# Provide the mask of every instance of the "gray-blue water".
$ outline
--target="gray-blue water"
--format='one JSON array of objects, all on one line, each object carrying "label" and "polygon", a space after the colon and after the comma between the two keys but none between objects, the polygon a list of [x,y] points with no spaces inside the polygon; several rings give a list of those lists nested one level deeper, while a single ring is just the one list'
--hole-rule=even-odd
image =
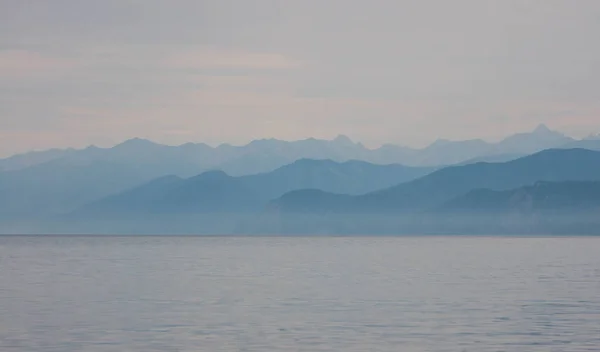
[{"label": "gray-blue water", "polygon": [[0,237],[0,351],[428,351],[600,351],[600,238],[484,238],[462,237],[387,238],[167,237]]}]

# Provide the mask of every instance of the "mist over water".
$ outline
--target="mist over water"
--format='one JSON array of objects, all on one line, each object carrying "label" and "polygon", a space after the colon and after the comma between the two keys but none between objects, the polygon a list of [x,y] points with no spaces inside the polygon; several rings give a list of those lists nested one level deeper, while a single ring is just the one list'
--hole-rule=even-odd
[{"label": "mist over water", "polygon": [[177,0],[176,6],[166,0],[40,1],[0,1],[0,352],[260,352],[269,351],[402,352],[548,352],[600,351],[600,55],[595,33],[600,33],[600,1],[516,0],[270,1]]},{"label": "mist over water", "polygon": [[360,238],[349,237],[162,237],[0,237],[0,351],[375,351],[597,351],[600,344],[600,238],[431,237]]}]

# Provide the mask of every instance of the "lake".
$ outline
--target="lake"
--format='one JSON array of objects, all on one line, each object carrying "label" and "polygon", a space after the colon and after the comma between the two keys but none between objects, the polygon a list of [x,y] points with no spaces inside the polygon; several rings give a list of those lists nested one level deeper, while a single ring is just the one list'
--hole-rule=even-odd
[{"label": "lake", "polygon": [[600,351],[600,238],[432,237],[111,237],[9,236],[0,238],[0,351],[391,351]]}]

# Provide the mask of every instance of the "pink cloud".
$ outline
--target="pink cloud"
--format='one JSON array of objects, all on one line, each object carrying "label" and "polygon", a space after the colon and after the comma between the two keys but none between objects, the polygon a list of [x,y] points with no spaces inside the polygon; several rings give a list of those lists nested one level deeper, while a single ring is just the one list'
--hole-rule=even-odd
[{"label": "pink cloud", "polygon": [[60,74],[78,66],[78,63],[69,59],[46,56],[36,52],[21,50],[4,50],[0,52],[0,77],[18,77]]},{"label": "pink cloud", "polygon": [[238,50],[197,49],[182,51],[169,56],[165,60],[165,64],[170,67],[188,69],[245,69],[266,70],[293,69],[302,66],[301,62],[288,57],[282,54],[276,53],[250,52]]}]

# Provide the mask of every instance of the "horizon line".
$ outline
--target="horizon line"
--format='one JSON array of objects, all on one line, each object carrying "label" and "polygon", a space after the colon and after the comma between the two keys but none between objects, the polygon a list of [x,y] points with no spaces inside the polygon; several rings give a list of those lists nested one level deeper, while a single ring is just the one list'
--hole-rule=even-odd
[{"label": "horizon line", "polygon": [[386,142],[374,147],[370,147],[360,141],[353,139],[345,134],[339,134],[331,139],[311,137],[290,140],[273,137],[268,137],[253,139],[247,142],[236,144],[228,142],[218,143],[195,142],[191,141],[178,144],[169,144],[138,136],[125,139],[118,143],[107,146],[100,146],[96,144],[90,144],[79,147],[75,146],[62,148],[58,147],[51,147],[43,149],[37,148],[27,150],[3,156],[0,156],[0,160],[31,153],[37,153],[51,151],[74,151],[90,149],[111,149],[130,142],[137,141],[150,143],[156,145],[175,148],[182,147],[186,145],[204,145],[212,149],[216,149],[226,147],[243,148],[257,142],[270,141],[293,143],[309,141],[318,141],[333,142],[340,139],[345,140],[357,146],[361,146],[366,149],[372,151],[380,149],[387,146],[391,146],[414,150],[422,150],[441,142],[454,143],[476,141],[480,141],[489,144],[497,144],[515,135],[528,134],[532,134],[541,131],[559,133],[566,137],[579,141],[596,137],[600,137],[600,133],[590,133],[587,137],[578,138],[556,129],[549,128],[546,123],[540,123],[536,128],[525,131],[515,132],[496,140],[480,138],[461,139],[447,139],[442,137],[438,138],[422,147],[417,147]]}]

